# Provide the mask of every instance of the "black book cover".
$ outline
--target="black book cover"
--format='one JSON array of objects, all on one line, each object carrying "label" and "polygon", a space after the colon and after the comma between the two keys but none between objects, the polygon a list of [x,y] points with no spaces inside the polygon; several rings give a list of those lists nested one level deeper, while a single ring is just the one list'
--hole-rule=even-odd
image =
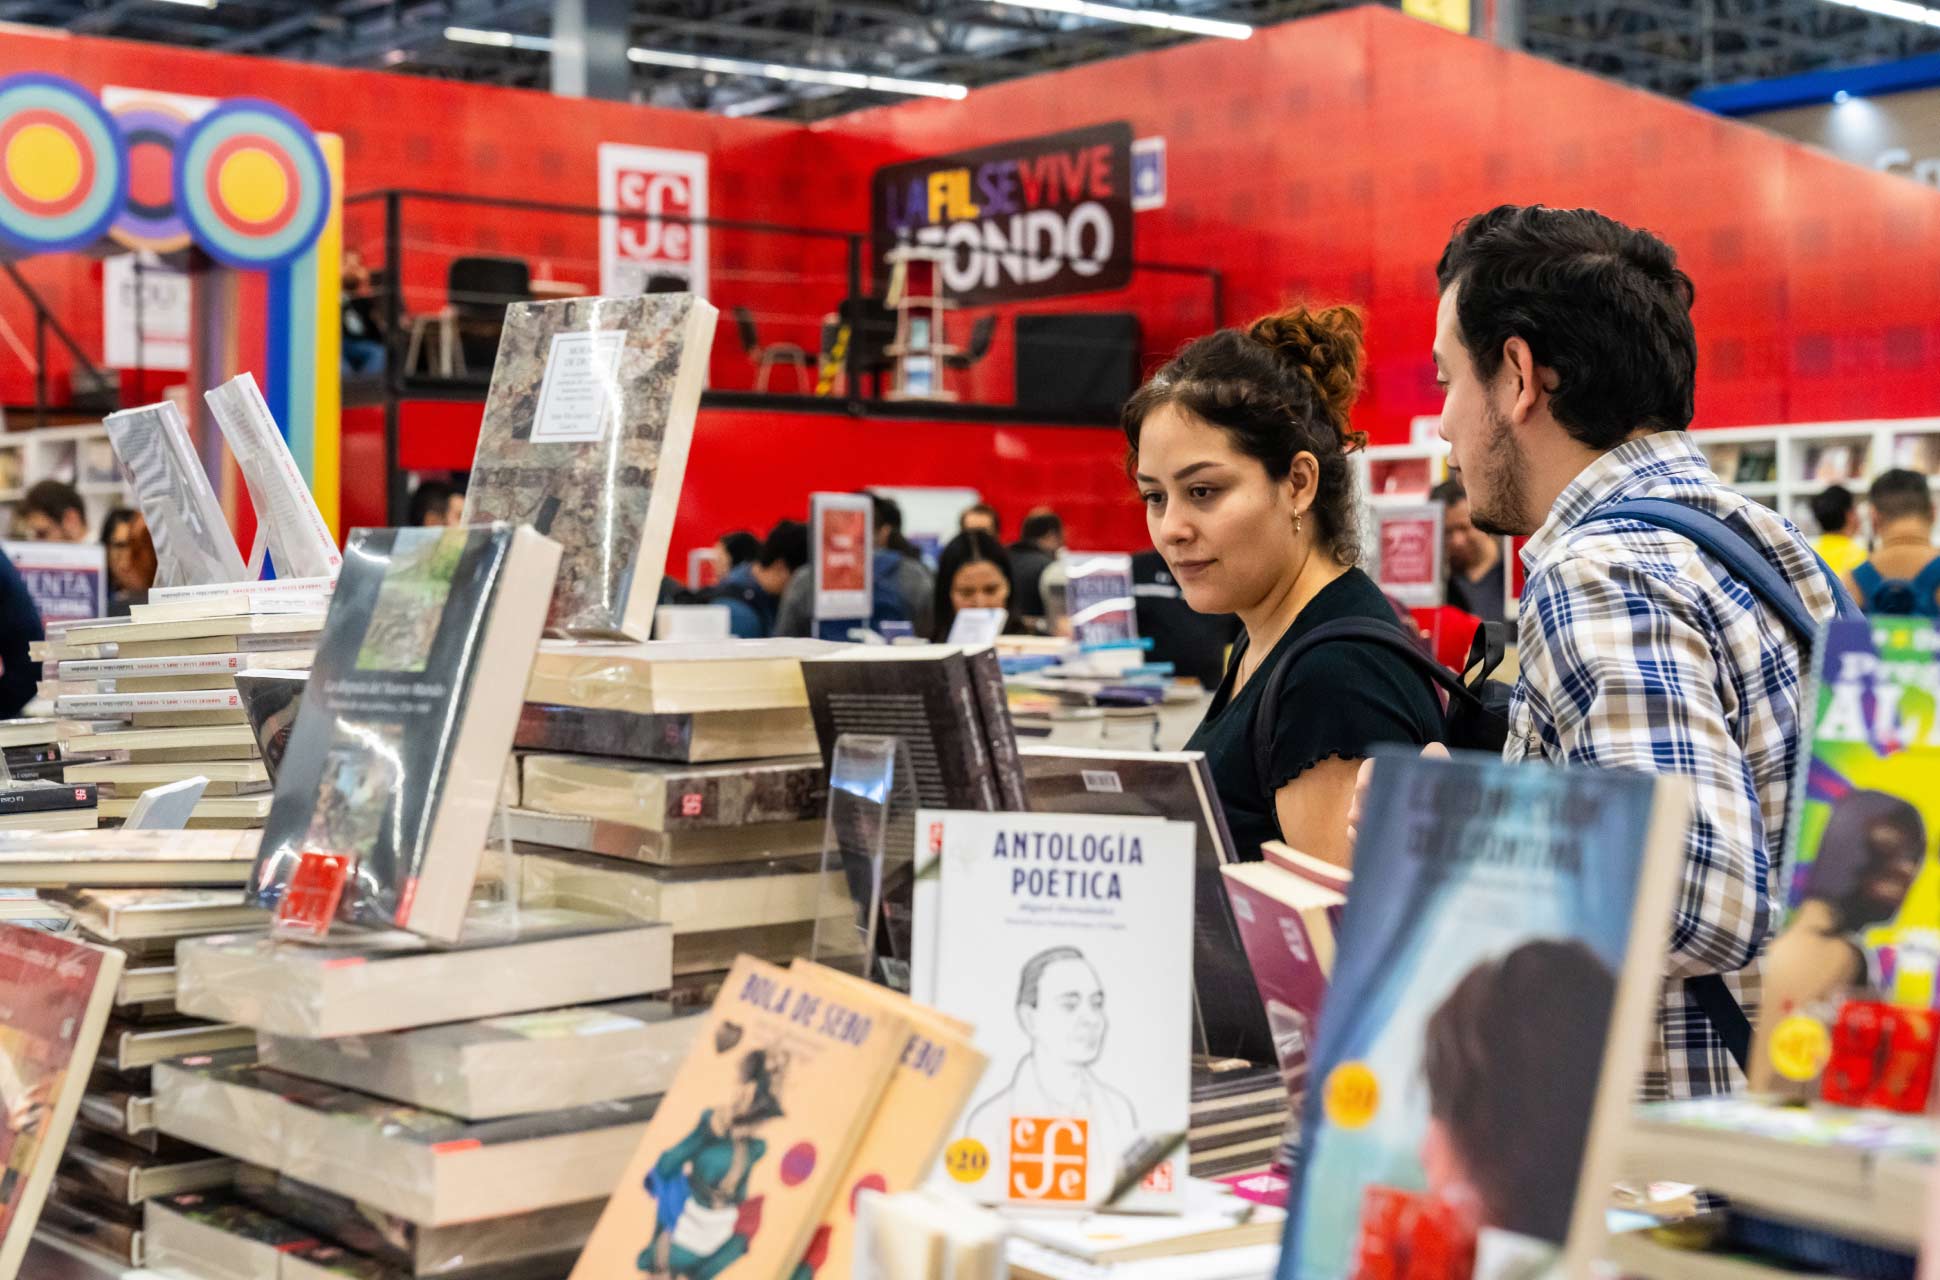
[{"label": "black book cover", "polygon": [[9,747],[0,750],[0,758],[4,760],[9,769],[17,771],[21,766],[47,763],[61,760],[60,748],[57,744],[43,744]]},{"label": "black book cover", "polygon": [[1191,822],[1196,827],[1194,985],[1197,1018],[1207,1052],[1263,1064],[1277,1061],[1266,1017],[1231,909],[1220,867],[1233,860],[1232,839],[1202,752],[1142,753],[1032,746],[1020,753],[1032,810],[1041,812],[1158,817]]},{"label": "black book cover", "polygon": [[308,678],[308,672],[259,670],[240,672],[235,676],[235,684],[271,782],[275,782],[295,728]]},{"label": "black book cover", "polygon": [[966,657],[981,716],[981,722],[1004,810],[1027,812],[1030,807],[1000,662],[995,649],[986,647],[969,652]]},{"label": "black book cover", "polygon": [[16,814],[83,809],[97,807],[97,784],[72,784],[37,781],[13,786],[0,786],[0,816]]},{"label": "black book cover", "polygon": [[931,808],[985,811],[1002,810],[967,661],[959,650],[934,647],[889,649],[876,646],[870,657],[841,655],[803,660],[802,671],[824,764],[832,764],[838,737],[847,733],[901,737],[907,746],[921,806]]},{"label": "black book cover", "polygon": [[523,706],[515,739],[516,749],[613,756],[676,763],[687,763],[691,757],[696,717],[688,714],[646,715],[610,710],[598,710],[528,702]]},{"label": "black book cover", "polygon": [[[541,623],[530,615],[549,586],[558,548],[528,532],[497,525],[355,531],[351,537],[268,818],[249,891],[252,905],[277,909],[304,853],[348,854],[355,860],[338,905],[338,919],[365,926],[413,928],[441,937],[455,936],[499,787],[495,767],[489,796],[473,783],[478,760],[463,760],[471,722],[502,714],[509,734]],[[487,671],[496,644],[530,631],[514,689],[501,688],[506,671]],[[510,742],[495,743],[500,764]],[[521,556],[531,556],[527,572],[518,572]]]}]

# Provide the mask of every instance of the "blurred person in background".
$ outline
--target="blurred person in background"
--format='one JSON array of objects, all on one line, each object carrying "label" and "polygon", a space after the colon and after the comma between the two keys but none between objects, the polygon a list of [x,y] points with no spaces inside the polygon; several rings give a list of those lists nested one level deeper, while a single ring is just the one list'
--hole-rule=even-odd
[{"label": "blurred person in background", "polygon": [[988,503],[979,502],[965,509],[959,517],[959,532],[968,532],[972,530],[982,530],[1001,543],[1001,521],[996,509]]},{"label": "blurred person in background", "polygon": [[1871,556],[1846,575],[1848,589],[1866,613],[1878,615],[1940,617],[1940,560],[1934,548],[1935,506],[1929,481],[1923,474],[1905,469],[1891,469],[1876,477],[1868,494],[1873,516],[1874,549]]},{"label": "blurred person in background", "polygon": [[1859,507],[1854,495],[1842,485],[1834,484],[1812,498],[1810,507],[1814,521],[1820,529],[1820,536],[1813,540],[1813,547],[1832,570],[1843,578],[1848,577],[1856,567],[1866,561],[1868,553],[1860,539],[1861,523]]},{"label": "blurred person in background", "polygon": [[41,675],[41,664],[30,659],[30,645],[45,638],[45,631],[36,606],[20,573],[8,557],[0,552],[0,719],[16,719],[37,693]]},{"label": "blurred person in background", "polygon": [[1187,603],[1161,552],[1149,549],[1132,556],[1132,573],[1135,609],[1139,637],[1151,639],[1150,662],[1172,663],[1178,676],[1197,680],[1208,692],[1220,685],[1229,649],[1241,631],[1239,619],[1231,613],[1200,613]]},{"label": "blurred person in background", "polygon": [[342,372],[351,376],[380,374],[385,368],[386,351],[378,318],[377,297],[373,291],[371,274],[359,251],[347,248],[343,256],[340,302]]},{"label": "blurred person in background", "polygon": [[[874,550],[872,561],[872,606],[869,626],[881,632],[884,623],[908,623],[917,637],[928,635],[932,626],[936,581],[915,548],[902,534],[903,517],[899,503],[890,497],[869,493],[873,504]],[[790,585],[779,606],[775,635],[808,636],[814,633],[814,575],[809,572]]]},{"label": "blurred person in background", "polygon": [[1047,507],[1040,507],[1027,514],[1020,529],[1020,540],[1009,548],[1015,582],[1014,611],[1025,618],[1044,619],[1046,614],[1041,584],[1043,573],[1054,562],[1064,545],[1064,528],[1060,517]]},{"label": "blurred person in background", "polygon": [[747,530],[737,530],[722,535],[713,546],[713,553],[723,579],[736,568],[753,560],[762,550],[762,540]]},{"label": "blurred person in background", "polygon": [[777,617],[782,598],[796,579],[813,577],[799,572],[809,561],[809,527],[800,521],[782,520],[774,526],[755,555],[734,567],[707,596],[708,602],[726,605],[730,612],[730,633],[738,638],[761,638],[776,634]]},{"label": "blurred person in background", "polygon": [[146,521],[140,512],[126,508],[117,508],[106,517],[102,533],[109,587],[108,614],[112,616],[129,616],[133,604],[145,602],[154,582],[158,567],[156,554]]},{"label": "blurred person in background", "polygon": [[1468,497],[1459,480],[1451,479],[1437,486],[1430,495],[1444,507],[1444,542],[1447,577],[1447,603],[1487,622],[1503,622],[1506,616],[1506,567],[1498,539],[1477,529],[1471,521]]},{"label": "blurred person in background", "polygon": [[459,525],[463,523],[465,495],[462,489],[448,482],[426,479],[411,494],[407,524],[414,527],[434,527]]},{"label": "blurred person in background", "polygon": [[1003,631],[1013,635],[1025,630],[1013,607],[1013,572],[1010,558],[995,536],[978,529],[964,531],[945,546],[939,557],[934,625],[929,635],[937,643],[947,642],[958,612],[971,608],[1004,609],[1007,615]]},{"label": "blurred person in background", "polygon": [[51,541],[83,543],[91,540],[87,512],[81,496],[72,485],[50,478],[38,482],[29,488],[16,505],[11,536],[23,541]]}]

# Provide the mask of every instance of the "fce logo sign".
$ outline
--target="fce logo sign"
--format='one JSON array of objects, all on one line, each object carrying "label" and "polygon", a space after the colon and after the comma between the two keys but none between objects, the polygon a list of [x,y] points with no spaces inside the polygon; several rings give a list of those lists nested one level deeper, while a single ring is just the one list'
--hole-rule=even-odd
[{"label": "fce logo sign", "polygon": [[657,283],[663,292],[672,287],[704,296],[707,292],[707,228],[684,220],[707,218],[708,160],[704,153],[648,148],[606,143],[599,147],[600,208],[615,211],[601,218],[601,293],[611,296],[641,294]]}]

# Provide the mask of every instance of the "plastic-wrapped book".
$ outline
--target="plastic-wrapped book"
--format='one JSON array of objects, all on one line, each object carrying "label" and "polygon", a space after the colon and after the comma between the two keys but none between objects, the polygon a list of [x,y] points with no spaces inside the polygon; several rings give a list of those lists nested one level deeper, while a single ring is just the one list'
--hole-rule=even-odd
[{"label": "plastic-wrapped book", "polygon": [[127,475],[154,542],[158,565],[156,585],[165,587],[243,581],[247,571],[202,462],[196,454],[176,405],[166,401],[113,414],[104,420],[110,442]]}]

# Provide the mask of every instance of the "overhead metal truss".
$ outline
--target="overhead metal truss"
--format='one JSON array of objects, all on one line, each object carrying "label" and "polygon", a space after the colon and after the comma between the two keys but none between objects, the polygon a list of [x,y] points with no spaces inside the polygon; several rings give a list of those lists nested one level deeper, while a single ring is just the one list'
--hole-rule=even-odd
[{"label": "overhead metal truss", "polygon": [[[1160,30],[967,0],[635,0],[629,37],[632,45],[814,68],[979,85],[1178,42],[1184,37]],[[551,0],[220,0],[212,9],[158,0],[0,0],[0,20],[176,45],[537,88],[550,84],[547,53],[451,42],[443,31],[458,26],[544,36],[551,26]],[[1520,0],[1526,48],[1555,60],[1678,97],[1719,84],[1888,60],[1940,49],[1940,29],[1873,16],[1821,0]],[[881,102],[877,93],[719,73],[640,66],[633,68],[633,96],[643,103],[744,114],[812,120]],[[1339,0],[1115,0],[1117,4],[1269,24],[1340,6]]]}]

